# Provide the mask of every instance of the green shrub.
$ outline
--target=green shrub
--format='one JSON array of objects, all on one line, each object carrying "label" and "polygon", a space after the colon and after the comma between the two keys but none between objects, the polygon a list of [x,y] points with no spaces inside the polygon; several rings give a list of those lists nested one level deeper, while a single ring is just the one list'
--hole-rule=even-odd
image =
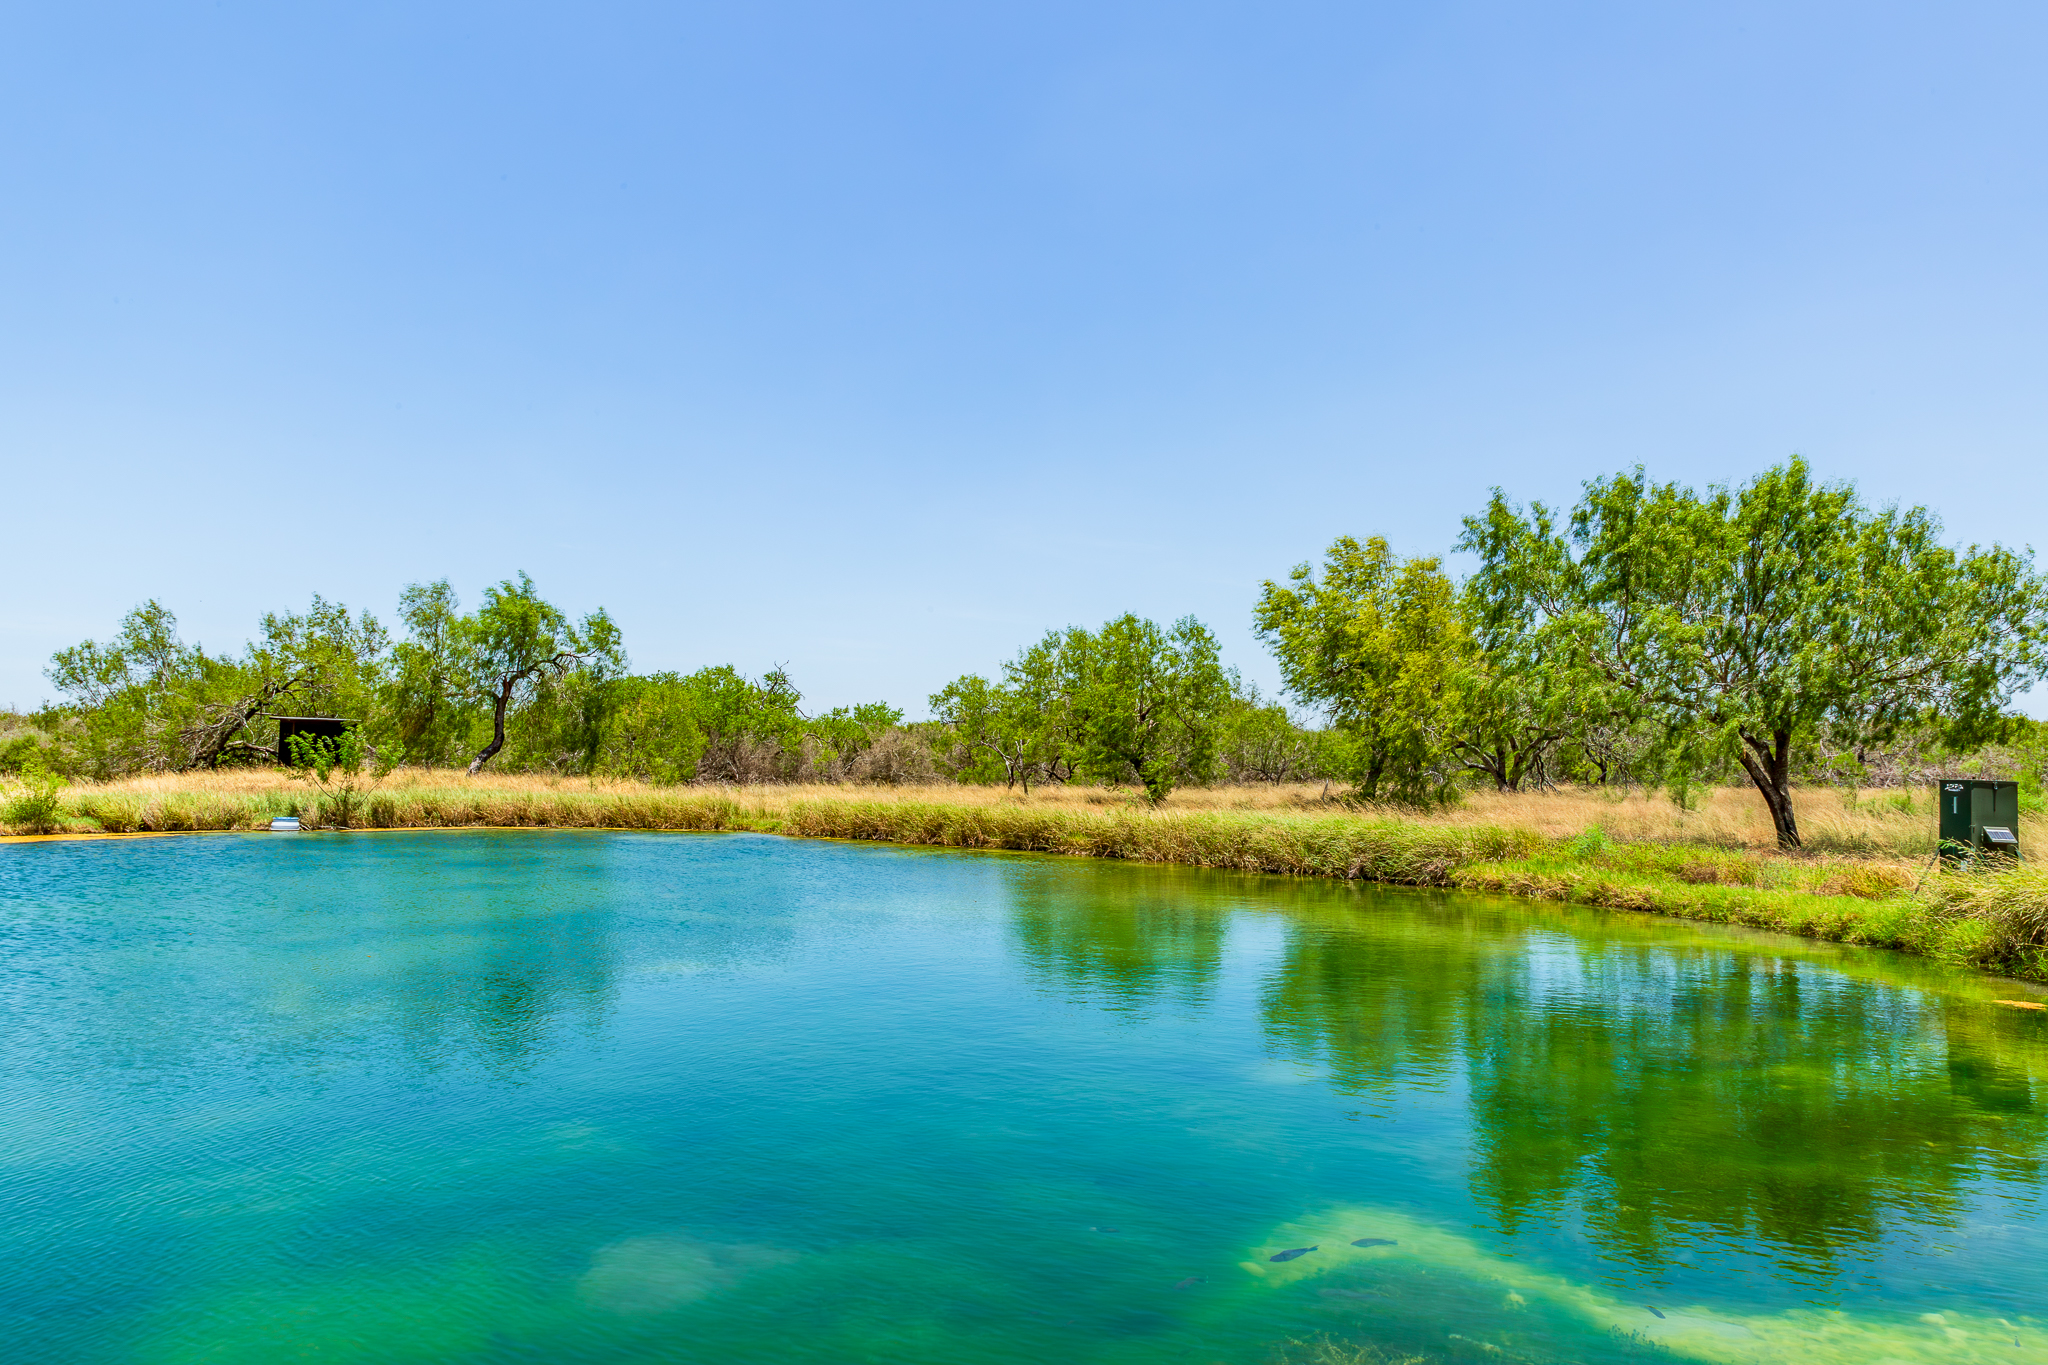
[{"label": "green shrub", "polygon": [[19,770],[23,791],[5,806],[4,815],[7,824],[16,830],[36,834],[50,833],[60,827],[61,789],[68,784],[66,779],[50,769],[39,745],[29,740],[35,750],[23,756]]}]

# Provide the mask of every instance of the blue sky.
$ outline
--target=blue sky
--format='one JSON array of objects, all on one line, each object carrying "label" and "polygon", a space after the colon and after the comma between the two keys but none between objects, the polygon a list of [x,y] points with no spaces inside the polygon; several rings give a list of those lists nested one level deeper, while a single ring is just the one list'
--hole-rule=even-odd
[{"label": "blue sky", "polygon": [[2045,541],[2047,9],[2015,4],[1243,4],[259,5],[13,5],[0,15],[0,476],[8,585],[0,596],[0,703],[42,700],[46,657],[156,595],[209,647],[239,646],[260,613],[323,594],[389,616],[403,583],[448,576],[465,596],[522,568],[570,611],[610,608],[640,669],[787,665],[815,707],[885,698],[912,712],[950,676],[989,669],[1050,626],[1194,613],[1218,629],[1229,660],[1270,688],[1275,675],[1247,624],[1258,586],[1343,534],[1386,534],[1404,553],[1444,552],[1489,490],[1568,501],[1584,478],[1636,464],[1691,482],[1739,479],[1796,451],[1879,499],[1932,504],[1958,540]]}]

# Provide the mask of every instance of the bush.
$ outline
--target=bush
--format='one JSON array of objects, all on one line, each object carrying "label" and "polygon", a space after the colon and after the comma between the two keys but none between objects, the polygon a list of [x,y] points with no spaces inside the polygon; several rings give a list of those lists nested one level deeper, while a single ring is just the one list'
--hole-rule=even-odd
[{"label": "bush", "polygon": [[853,781],[892,785],[921,785],[938,781],[938,775],[929,744],[918,734],[899,728],[891,728],[884,731],[848,764],[848,775]]},{"label": "bush", "polygon": [[15,775],[22,773],[26,765],[33,760],[44,759],[42,743],[32,735],[21,735],[0,744],[0,774]]},{"label": "bush", "polygon": [[26,755],[18,771],[23,785],[22,793],[9,802],[4,809],[5,820],[14,830],[37,834],[50,833],[60,827],[61,791],[68,781],[49,768],[39,745],[34,745],[34,751]]}]

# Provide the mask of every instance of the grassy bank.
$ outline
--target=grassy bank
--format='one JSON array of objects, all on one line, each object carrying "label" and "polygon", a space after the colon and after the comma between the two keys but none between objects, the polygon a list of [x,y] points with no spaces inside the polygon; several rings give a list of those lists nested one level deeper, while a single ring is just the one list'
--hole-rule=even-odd
[{"label": "grassy bank", "polygon": [[[1945,872],[1905,855],[1927,846],[1929,814],[1906,803],[1814,792],[1807,802],[1823,853],[1785,858],[1767,846],[1769,831],[1737,793],[1719,793],[1698,812],[1679,812],[1669,802],[1582,792],[1487,798],[1437,817],[1355,811],[1322,799],[1319,788],[1225,789],[1181,794],[1160,811],[1100,789],[1062,789],[1020,797],[978,788],[667,788],[540,778],[405,773],[362,799],[356,823],[382,828],[540,827],[763,832],[974,849],[1004,849],[1471,890],[1724,922],[1890,948],[2048,982],[2048,868],[1977,874]],[[277,814],[323,819],[320,795],[273,772],[134,780],[65,790],[57,824],[69,833],[261,829]]]}]

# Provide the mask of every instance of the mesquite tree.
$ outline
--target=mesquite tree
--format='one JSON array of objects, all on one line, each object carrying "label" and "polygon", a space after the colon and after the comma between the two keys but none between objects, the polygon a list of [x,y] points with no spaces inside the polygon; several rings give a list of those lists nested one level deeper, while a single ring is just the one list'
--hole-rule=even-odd
[{"label": "mesquite tree", "polygon": [[1734,760],[1766,801],[1782,848],[1800,845],[1789,782],[1795,749],[1820,737],[1846,742],[1885,741],[1905,726],[1936,722],[1953,744],[1977,743],[1991,730],[2011,694],[2035,675],[2048,596],[2027,555],[2000,547],[1952,549],[1940,543],[1940,523],[1924,508],[1867,508],[1849,484],[1817,484],[1797,457],[1734,490],[1652,483],[1641,471],[1590,481],[1563,531],[1541,503],[1517,509],[1497,489],[1485,515],[1466,519],[1461,547],[1481,557],[1470,591],[1489,621],[1520,623],[1551,653],[1582,662],[1661,724],[1675,759],[1695,770]]},{"label": "mesquite tree", "polygon": [[1014,789],[1020,781],[1027,796],[1055,747],[1044,713],[1021,692],[976,675],[964,675],[928,698],[934,718],[949,730],[962,780],[971,780],[970,774],[1000,768],[1005,786]]},{"label": "mesquite tree", "polygon": [[1180,784],[1207,781],[1216,774],[1219,732],[1237,689],[1235,676],[1222,668],[1214,634],[1191,616],[1165,626],[1129,613],[1092,632],[1082,628],[1052,631],[1005,664],[1000,685],[970,674],[929,699],[961,756],[963,775],[1000,768],[1006,782],[1065,781],[1076,776],[1143,786],[1147,800],[1157,806]]},{"label": "mesquite tree", "polygon": [[265,614],[260,638],[246,645],[239,659],[182,642],[174,613],[153,599],[127,614],[116,636],[104,643],[89,640],[56,653],[47,672],[77,724],[66,736],[78,746],[83,767],[100,777],[135,771],[180,771],[238,760],[268,760],[275,752],[277,714],[362,715],[379,681],[387,639],[383,628],[367,612],[352,618],[345,606],[315,596],[308,611]]},{"label": "mesquite tree", "polygon": [[1425,800],[1442,790],[1451,769],[1458,673],[1471,649],[1458,609],[1455,588],[1435,558],[1401,559],[1382,538],[1341,537],[1329,547],[1320,574],[1308,563],[1295,567],[1286,585],[1264,582],[1254,618],[1257,633],[1273,650],[1289,695],[1325,711],[1350,744],[1352,776],[1368,800],[1391,794],[1402,800]]},{"label": "mesquite tree", "polygon": [[623,671],[625,664],[620,632],[601,607],[573,625],[562,611],[540,598],[530,577],[521,571],[516,582],[508,580],[486,589],[478,612],[454,623],[462,669],[472,694],[492,708],[493,737],[467,765],[472,777],[504,747],[506,715],[515,702],[529,699],[541,680],[581,666],[610,674]]},{"label": "mesquite tree", "polygon": [[1165,627],[1128,613],[1093,633],[1073,627],[1060,638],[1058,679],[1063,690],[1080,771],[1114,781],[1136,778],[1155,807],[1181,782],[1205,782],[1214,776],[1219,725],[1234,693],[1234,677],[1221,667],[1217,639],[1192,615]]},{"label": "mesquite tree", "polygon": [[1363,542],[1342,536],[1329,547],[1321,567],[1298,565],[1286,584],[1264,583],[1254,618],[1257,631],[1273,650],[1290,695],[1325,712],[1348,744],[1351,774],[1365,798],[1424,803],[1443,798],[1459,772],[1483,776],[1504,792],[1547,780],[1559,748],[1609,715],[1614,701],[1596,679],[1564,658],[1537,650],[1517,621],[1489,625],[1468,590],[1460,590],[1435,557],[1403,559],[1376,535]]}]

